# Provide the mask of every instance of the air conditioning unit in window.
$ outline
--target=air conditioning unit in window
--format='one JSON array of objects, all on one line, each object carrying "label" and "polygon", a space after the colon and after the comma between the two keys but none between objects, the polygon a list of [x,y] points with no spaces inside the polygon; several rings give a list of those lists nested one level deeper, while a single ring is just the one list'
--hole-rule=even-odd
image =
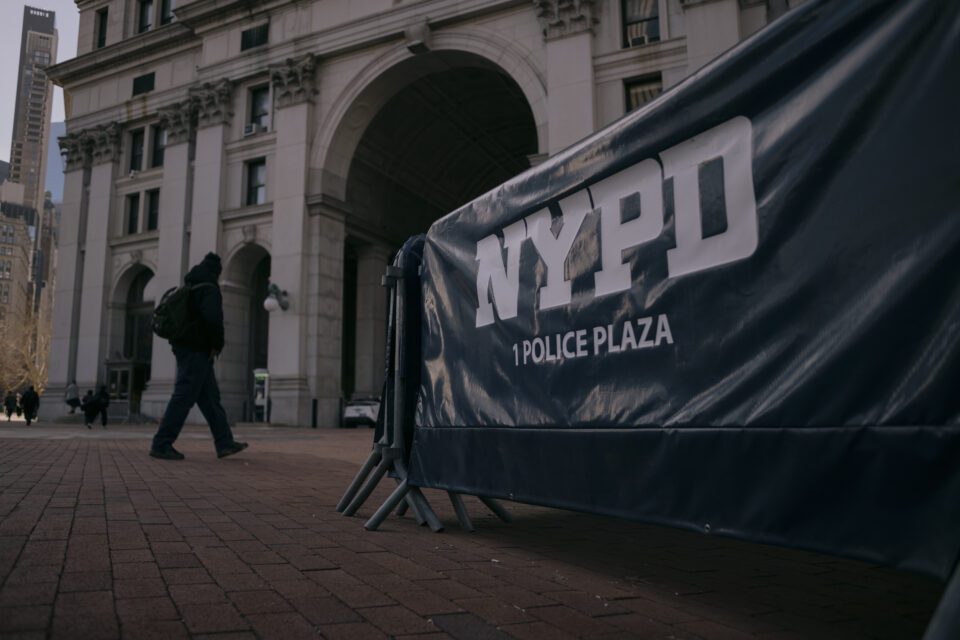
[{"label": "air conditioning unit in window", "polygon": [[247,123],[244,127],[243,133],[244,137],[255,135],[259,133],[265,129],[261,125],[254,123]]}]

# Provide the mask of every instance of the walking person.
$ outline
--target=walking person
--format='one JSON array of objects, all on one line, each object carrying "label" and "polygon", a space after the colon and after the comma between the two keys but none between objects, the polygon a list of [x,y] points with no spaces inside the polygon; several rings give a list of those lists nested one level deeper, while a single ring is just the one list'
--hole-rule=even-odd
[{"label": "walking person", "polygon": [[77,408],[81,405],[78,388],[74,379],[66,387],[64,396],[65,402],[70,408],[69,414],[71,415],[75,414]]},{"label": "walking person", "polygon": [[[106,430],[108,419],[108,409],[110,402],[110,397],[106,385],[102,385],[95,397],[96,405],[100,414],[101,420],[102,428]],[[95,413],[93,417],[97,417]]]},{"label": "walking person", "polygon": [[210,428],[218,458],[235,454],[248,447],[247,443],[235,441],[220,400],[220,394],[214,371],[214,361],[224,346],[223,299],[217,280],[222,270],[220,257],[214,253],[208,253],[203,260],[189,271],[184,282],[189,289],[187,316],[191,331],[180,332],[183,337],[170,341],[176,360],[176,380],[174,390],[153,440],[150,456],[166,460],[181,460],[185,458],[173,446],[194,403],[198,406]]},{"label": "walking person", "polygon": [[4,408],[9,422],[10,422],[12,415],[18,408],[18,401],[16,393],[12,390],[7,393],[4,399]]},{"label": "walking person", "polygon": [[81,410],[84,415],[85,425],[88,429],[92,429],[92,423],[96,418],[99,408],[97,399],[94,395],[92,390],[88,390],[83,398],[81,402]]},{"label": "walking person", "polygon": [[40,398],[33,385],[31,385],[26,392],[23,393],[21,397],[21,405],[26,422],[28,428],[36,417],[40,402]]}]

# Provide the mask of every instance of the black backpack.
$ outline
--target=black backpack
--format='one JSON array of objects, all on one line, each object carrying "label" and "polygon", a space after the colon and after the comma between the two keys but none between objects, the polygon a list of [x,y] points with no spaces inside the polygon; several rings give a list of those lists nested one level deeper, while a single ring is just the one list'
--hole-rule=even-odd
[{"label": "black backpack", "polygon": [[183,340],[193,332],[194,324],[189,305],[190,293],[194,290],[206,286],[215,286],[209,283],[201,283],[196,285],[185,285],[167,290],[163,295],[153,311],[152,326],[154,334],[171,342]]}]

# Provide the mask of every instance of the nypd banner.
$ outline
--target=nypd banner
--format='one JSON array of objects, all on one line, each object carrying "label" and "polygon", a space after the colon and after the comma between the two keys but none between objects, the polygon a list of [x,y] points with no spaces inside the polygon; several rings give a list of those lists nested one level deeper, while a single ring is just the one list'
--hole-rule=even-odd
[{"label": "nypd banner", "polygon": [[422,363],[411,470],[415,484],[603,513],[864,558],[946,576],[960,551],[960,174],[960,4],[944,0],[807,2],[645,107],[433,224],[426,239],[422,276]]}]

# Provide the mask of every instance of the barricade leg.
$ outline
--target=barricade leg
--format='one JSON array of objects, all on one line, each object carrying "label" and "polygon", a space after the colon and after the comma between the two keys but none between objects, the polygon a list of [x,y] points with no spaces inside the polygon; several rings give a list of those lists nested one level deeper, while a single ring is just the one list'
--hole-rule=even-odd
[{"label": "barricade leg", "polygon": [[389,469],[390,465],[390,461],[384,457],[374,471],[367,483],[345,510],[343,514],[348,517],[354,515],[372,493]]},{"label": "barricade leg", "polygon": [[379,464],[382,458],[381,447],[379,443],[377,443],[349,486],[337,505],[336,511],[342,513],[355,497],[357,492],[363,484],[369,474],[374,467]]},{"label": "barricade leg", "polygon": [[410,489],[407,481],[405,478],[396,488],[389,498],[385,501],[369,520],[365,523],[364,528],[369,531],[375,531],[390,513],[406,496]]},{"label": "barricade leg", "polygon": [[468,532],[472,532],[475,530],[465,505],[460,494],[448,491],[448,495],[457,517],[463,530]]},{"label": "barricade leg", "polygon": [[508,511],[494,499],[481,496],[478,496],[479,500],[492,512],[501,520],[506,523],[510,523],[514,520]]},{"label": "barricade leg", "polygon": [[408,495],[412,497],[414,506],[419,509],[421,514],[425,519],[427,524],[435,534],[444,530],[444,526],[430,506],[428,501],[418,487],[412,487]]}]

